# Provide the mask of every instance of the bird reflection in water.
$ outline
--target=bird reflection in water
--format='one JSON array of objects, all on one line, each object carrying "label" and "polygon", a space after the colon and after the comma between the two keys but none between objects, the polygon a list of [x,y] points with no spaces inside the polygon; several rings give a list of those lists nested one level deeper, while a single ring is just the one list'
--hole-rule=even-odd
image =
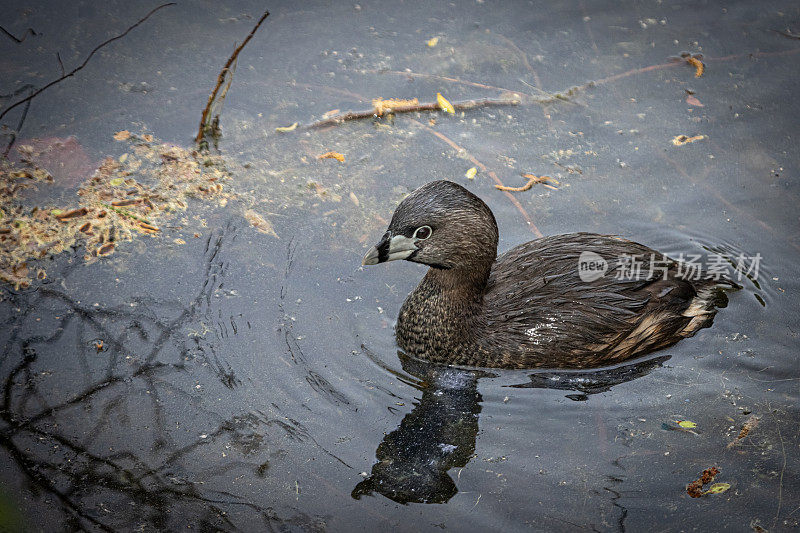
[{"label": "bird reflection in water", "polygon": [[[477,386],[479,378],[497,376],[481,371],[438,366],[411,359],[401,353],[403,371],[422,379],[422,397],[411,412],[406,415],[397,429],[386,435],[376,450],[376,460],[368,477],[356,485],[351,494],[353,498],[378,493],[398,503],[446,503],[459,491],[448,470],[465,466],[474,456],[482,398]],[[648,374],[653,369],[661,366],[670,356],[666,355],[608,368],[592,371],[557,371],[537,372],[529,375],[530,382],[509,386],[516,388],[543,388],[577,391],[566,396],[577,401],[586,401],[589,395],[607,391],[614,386]]]}]

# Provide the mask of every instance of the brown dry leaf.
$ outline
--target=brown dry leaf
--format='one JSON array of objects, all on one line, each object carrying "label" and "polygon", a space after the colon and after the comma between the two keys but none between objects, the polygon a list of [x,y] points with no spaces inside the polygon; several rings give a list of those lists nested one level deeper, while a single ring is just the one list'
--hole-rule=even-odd
[{"label": "brown dry leaf", "polygon": [[698,498],[707,493],[703,491],[703,485],[711,483],[720,471],[717,467],[713,467],[704,470],[699,478],[686,486],[687,493],[693,498]]},{"label": "brown dry leaf", "polygon": [[253,210],[247,210],[244,214],[247,221],[258,231],[278,238],[278,236],[275,232],[271,223]]},{"label": "brown dry leaf", "polygon": [[703,104],[695,97],[691,95],[687,95],[686,102],[688,104],[692,106],[700,107],[704,107],[704,104]]},{"label": "brown dry leaf", "polygon": [[130,138],[131,134],[128,130],[123,130],[114,134],[113,138],[118,141],[122,141],[127,140]]},{"label": "brown dry leaf", "polygon": [[342,154],[337,152],[331,151],[328,152],[318,156],[318,159],[335,159],[339,161],[340,162],[344,162],[346,157]]}]

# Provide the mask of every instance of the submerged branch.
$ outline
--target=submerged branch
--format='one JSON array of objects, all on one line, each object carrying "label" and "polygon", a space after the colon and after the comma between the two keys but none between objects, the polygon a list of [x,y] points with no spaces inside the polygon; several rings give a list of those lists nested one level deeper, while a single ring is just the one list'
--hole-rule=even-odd
[{"label": "submerged branch", "polygon": [[[369,110],[359,111],[351,111],[333,116],[311,124],[303,129],[315,129],[328,126],[337,125],[350,120],[356,120],[381,116],[388,114],[395,114],[424,111],[437,111],[442,109],[438,102],[430,102],[426,103],[403,105],[388,109],[385,108],[381,109],[373,108]],[[475,99],[451,103],[455,110],[464,110],[482,107],[495,106],[518,105],[521,101],[518,99]]]},{"label": "submerged branch", "polygon": [[[433,135],[451,147],[491,177],[497,185],[504,186],[504,184],[494,171],[491,170],[474,156],[454,141],[442,133],[433,129],[429,126],[412,118],[405,118],[412,123]],[[508,191],[503,191],[506,196],[509,200],[517,209],[523,217],[529,228],[539,239],[543,235],[519,201]]]},{"label": "submerged branch", "polygon": [[21,38],[17,37],[11,33],[2,26],[0,26],[0,32],[1,32],[17,43],[20,44],[25,41],[28,36],[36,36],[38,35],[33,28],[28,27]]},{"label": "submerged branch", "polygon": [[797,35],[792,33],[788,31],[786,31],[774,30],[774,29],[770,31],[772,31],[787,38],[800,40],[800,35]]},{"label": "submerged branch", "polygon": [[[265,19],[269,16],[269,12],[265,11],[264,13],[242,43],[236,48],[223,67],[218,76],[216,84],[212,92],[209,97],[207,104],[202,113],[199,130],[194,142],[199,144],[204,140],[205,132],[209,125],[211,109],[226,78],[241,51],[253,37]],[[222,94],[227,93],[227,88]]]},{"label": "submerged branch", "polygon": [[8,107],[0,113],[0,120],[13,109],[31,100],[52,86],[72,76],[84,68],[95,54],[102,48],[111,43],[124,37],[131,31],[146,21],[152,15],[159,10],[168,6],[175,5],[174,1],[159,6],[153,9],[122,33],[105,41],[94,48],[80,65],[69,72],[54,80],[33,92],[27,97],[15,103]]}]

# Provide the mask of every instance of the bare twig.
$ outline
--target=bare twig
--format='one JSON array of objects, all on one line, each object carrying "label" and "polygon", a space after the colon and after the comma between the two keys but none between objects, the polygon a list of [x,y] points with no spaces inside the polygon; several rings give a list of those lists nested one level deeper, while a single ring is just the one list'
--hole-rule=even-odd
[{"label": "bare twig", "polygon": [[0,26],[0,31],[20,45],[23,41],[30,35],[36,36],[38,34],[32,28],[28,27],[21,39],[17,37],[4,28],[5,27]]},{"label": "bare twig", "polygon": [[[31,103],[29,99],[24,107],[16,128],[11,134],[10,133],[11,137],[3,153],[3,157],[7,157],[11,149],[15,143],[18,135],[21,130],[24,123],[26,119]],[[27,86],[28,88],[32,88],[32,86]]]},{"label": "bare twig", "polygon": [[61,72],[62,77],[64,77],[65,73],[65,69],[59,52],[56,52],[56,54],[58,62]]},{"label": "bare twig", "polygon": [[775,419],[781,446],[781,450],[783,458],[783,462],[779,478],[778,499],[777,508],[772,527],[774,529],[779,519],[782,505],[783,487],[783,483],[784,475],[787,463],[787,459],[784,442],[780,428],[780,424],[774,415],[774,410],[773,412],[773,419]]},{"label": "bare twig", "polygon": [[[526,174],[524,173],[521,175],[529,180],[526,184],[520,187],[512,187],[501,185],[495,185],[496,189],[504,191],[513,192],[523,192],[531,189],[534,184],[545,184],[549,181],[556,181],[551,178],[547,176],[537,176],[530,174]],[[551,186],[549,187],[555,189],[555,188]]]},{"label": "bare twig", "polygon": [[681,64],[673,61],[668,63],[651,65],[646,67],[633,69],[598,80],[593,83],[596,85],[601,85],[634,75],[655,70],[675,68]]},{"label": "bare twig", "polygon": [[265,11],[264,13],[242,43],[236,48],[223,67],[218,76],[216,84],[212,92],[209,97],[207,104],[202,113],[199,129],[195,142],[199,144],[204,139],[205,131],[213,103],[217,99],[217,95],[225,80],[227,75],[238,56],[241,51],[252,38],[263,22],[269,15],[269,11]]},{"label": "bare twig", "polygon": [[158,6],[152,10],[142,18],[122,33],[105,41],[94,48],[80,65],[68,73],[63,75],[57,79],[50,82],[32,93],[27,97],[11,105],[0,113],[0,120],[13,109],[31,100],[52,86],[72,76],[85,67],[97,51],[109,44],[126,36],[131,31],[143,23],[152,15],[159,10],[168,6],[175,5],[174,1]]},{"label": "bare twig", "polygon": [[[346,121],[368,118],[385,114],[395,114],[424,111],[440,110],[441,108],[438,102],[430,102],[428,103],[414,104],[395,107],[389,110],[384,110],[379,114],[375,108],[369,110],[359,111],[351,111],[333,116],[323,120],[308,125],[305,129],[315,129],[327,126],[340,124]],[[492,106],[518,105],[521,100],[513,99],[476,99],[463,101],[453,103],[453,108],[463,110]]]},{"label": "bare twig", "polygon": [[[640,68],[633,69],[601,79],[594,81],[594,85],[602,85],[637,74],[658,70],[675,68],[680,66],[684,63],[671,61],[673,62],[652,65]],[[722,62],[745,58],[775,57],[777,56],[792,55],[800,52],[800,48],[785,50],[774,52],[756,52],[740,54],[734,54],[726,56],[716,57],[705,57],[703,61],[710,62]]]},{"label": "bare twig", "polygon": [[783,31],[775,30],[774,29],[770,31],[772,31],[788,38],[792,39],[796,39],[800,40],[800,35],[798,35],[791,33],[787,31]]}]

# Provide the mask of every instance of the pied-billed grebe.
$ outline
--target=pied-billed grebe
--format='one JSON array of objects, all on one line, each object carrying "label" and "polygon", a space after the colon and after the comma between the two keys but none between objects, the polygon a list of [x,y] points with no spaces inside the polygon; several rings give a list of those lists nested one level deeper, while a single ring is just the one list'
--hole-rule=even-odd
[{"label": "pied-billed grebe", "polygon": [[395,330],[398,345],[411,356],[442,364],[502,368],[587,368],[617,363],[673,344],[711,324],[717,306],[726,300],[719,287],[736,286],[726,279],[698,279],[682,265],[645,246],[614,236],[580,233],[541,238],[515,247],[497,258],[498,230],[492,211],[482,200],[457,184],[447,181],[435,181],[418,188],[400,203],[382,240],[364,256],[363,265],[403,259],[430,266],[427,274],[402,305]]}]

